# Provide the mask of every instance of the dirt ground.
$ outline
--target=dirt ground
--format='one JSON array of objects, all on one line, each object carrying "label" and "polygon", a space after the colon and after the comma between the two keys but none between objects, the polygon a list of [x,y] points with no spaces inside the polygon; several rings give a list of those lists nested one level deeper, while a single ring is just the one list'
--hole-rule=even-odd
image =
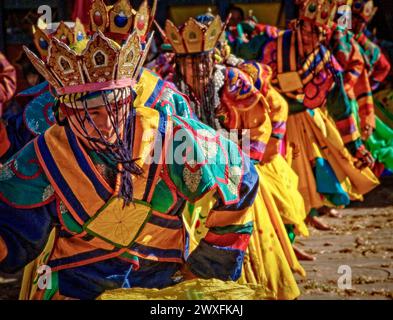
[{"label": "dirt ground", "polygon": [[[302,293],[301,299],[393,299],[393,177],[384,180],[382,185],[366,196],[364,202],[354,203],[348,208],[341,211],[344,215],[341,219],[325,217],[322,219],[335,229],[331,231],[320,231],[310,228],[311,234],[308,239],[299,239],[297,243],[299,247],[316,256],[318,260],[311,262],[301,262],[307,273],[307,278],[298,280]],[[349,266],[344,268],[351,271],[351,280],[346,283],[352,286],[338,286],[339,279],[343,274],[339,266]]]},{"label": "dirt ground", "polygon": [[[318,260],[311,262],[301,262],[307,273],[305,280],[298,277],[298,282],[302,292],[300,299],[306,300],[313,299],[393,299],[393,177],[384,180],[382,185],[365,197],[365,201],[361,203],[354,203],[348,208],[341,211],[344,215],[341,219],[325,217],[323,219],[335,228],[331,231],[318,231],[311,228],[311,234],[309,238],[298,238],[296,243],[299,247],[316,256]],[[17,299],[20,287],[21,273],[14,275],[0,274],[0,300],[7,299]],[[340,266],[345,266],[347,274],[350,269],[351,277],[347,279],[345,287],[339,286],[338,282],[342,274],[338,273]]]}]

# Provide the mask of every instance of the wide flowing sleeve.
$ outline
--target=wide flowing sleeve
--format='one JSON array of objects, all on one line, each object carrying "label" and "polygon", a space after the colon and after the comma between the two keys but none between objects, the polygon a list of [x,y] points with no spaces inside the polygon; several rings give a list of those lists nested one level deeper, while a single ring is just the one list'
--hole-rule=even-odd
[{"label": "wide flowing sleeve", "polygon": [[44,174],[38,162],[33,143],[29,143],[0,167],[0,246],[2,261],[0,261],[0,270],[7,272],[15,272],[23,267],[38,256],[44,247],[51,231],[58,223],[55,192],[53,188]]},{"label": "wide flowing sleeve", "polygon": [[249,158],[241,152],[239,146],[223,137],[209,127],[197,121],[178,117],[174,117],[173,137],[172,144],[169,148],[169,154],[173,156],[173,161],[167,162],[166,170],[170,183],[180,196],[190,202],[194,202],[200,199],[210,192],[214,192],[216,202],[212,209],[207,214],[206,225],[208,232],[195,249],[187,258],[187,263],[191,271],[196,275],[203,278],[217,278],[225,280],[235,280],[239,278],[243,261],[244,254],[253,228],[252,213],[249,209],[253,203],[258,189],[258,175]]},{"label": "wide flowing sleeve", "polygon": [[2,272],[13,273],[19,270],[25,266],[39,255],[45,247],[50,233],[54,225],[54,214],[56,211],[55,201],[40,207],[28,209],[18,209],[0,200],[0,269]]}]

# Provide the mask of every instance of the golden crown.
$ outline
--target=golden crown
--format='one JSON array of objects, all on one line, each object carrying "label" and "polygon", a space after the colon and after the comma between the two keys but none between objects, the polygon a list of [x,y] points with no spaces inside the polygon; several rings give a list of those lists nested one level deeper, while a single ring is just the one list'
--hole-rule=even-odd
[{"label": "golden crown", "polygon": [[111,38],[117,41],[122,40],[129,34],[135,30],[141,39],[143,40],[148,33],[153,22],[157,4],[157,0],[153,0],[153,7],[150,9],[148,5],[148,1],[144,0],[137,11],[133,8],[128,0],[118,0],[113,6],[106,6],[104,0],[93,0],[89,13],[90,19],[90,27],[92,32],[100,31],[105,34],[110,34]]},{"label": "golden crown", "polygon": [[[144,0],[137,11],[133,9],[128,0],[118,0],[113,6],[106,6],[104,0],[94,0],[89,11],[90,22],[90,26],[92,33],[100,31],[119,43],[125,42],[129,34],[135,30],[143,41],[148,33],[153,22],[157,4],[157,0],[154,0],[152,9],[149,8],[147,0]],[[33,41],[41,57],[45,60],[48,55],[48,50],[50,39],[54,37],[69,46],[87,39],[86,30],[78,18],[75,22],[61,22],[57,24],[48,25],[39,18],[37,26],[33,26]],[[56,31],[52,29],[57,25]]]},{"label": "golden crown", "polygon": [[166,37],[169,41],[175,53],[179,54],[196,53],[209,51],[215,48],[220,37],[225,28],[225,26],[217,14],[208,25],[204,25],[193,18],[189,18],[181,29],[179,29],[169,20],[166,21],[165,30]]},{"label": "golden crown", "polygon": [[299,5],[299,18],[301,19],[310,21],[318,25],[323,26],[329,26],[333,22],[337,9],[337,0],[296,0],[296,4]]},{"label": "golden crown", "polygon": [[50,39],[54,37],[58,39],[68,45],[72,45],[80,41],[87,39],[86,31],[83,25],[78,18],[75,22],[63,22],[48,25],[39,18],[37,26],[32,26],[33,34],[33,41],[41,57],[45,59],[48,55],[48,51]]},{"label": "golden crown", "polygon": [[374,4],[373,0],[354,0],[352,7],[352,9],[353,13],[359,16],[367,23],[373,18],[378,9]]},{"label": "golden crown", "polygon": [[106,90],[126,87],[131,86],[143,65],[149,50],[153,34],[147,43],[143,46],[138,32],[135,30],[122,45],[112,40],[99,31],[94,34],[83,49],[79,47],[76,51],[55,37],[52,37],[49,42],[47,62],[41,60],[25,46],[24,50],[34,66],[56,91],[57,95],[61,95],[84,92]]}]

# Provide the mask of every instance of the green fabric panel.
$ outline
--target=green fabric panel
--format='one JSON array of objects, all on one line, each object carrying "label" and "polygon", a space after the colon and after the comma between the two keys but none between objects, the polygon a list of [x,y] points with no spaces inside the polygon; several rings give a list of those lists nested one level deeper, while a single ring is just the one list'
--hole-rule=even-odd
[{"label": "green fabric panel", "polygon": [[242,178],[243,164],[243,160],[237,145],[221,136],[216,140],[218,134],[211,128],[195,120],[173,117],[175,135],[169,146],[167,161],[167,166],[170,177],[181,193],[190,201],[196,201],[213,188],[217,186],[224,202],[232,201],[238,199],[238,191]]},{"label": "green fabric panel", "polygon": [[66,228],[71,231],[79,234],[79,233],[83,232],[83,228],[79,225],[67,210],[66,212],[62,213],[62,218],[64,222]]},{"label": "green fabric panel", "polygon": [[312,208],[309,213],[310,217],[319,217],[320,215],[317,209],[313,208]]},{"label": "green fabric panel", "polygon": [[43,300],[51,300],[56,293],[59,289],[59,283],[58,276],[58,272],[55,272],[51,274],[51,288],[47,288],[45,291],[43,298]]},{"label": "green fabric panel", "polygon": [[294,225],[286,224],[285,227],[289,238],[292,245],[295,241],[296,235],[294,231]]},{"label": "green fabric panel", "polygon": [[210,229],[210,231],[220,235],[230,233],[250,234],[252,233],[253,229],[253,222],[248,222],[247,224],[243,225],[234,225],[223,227],[215,227]]},{"label": "green fabric panel", "polygon": [[366,145],[367,149],[370,151],[374,158],[384,165],[386,169],[393,170],[393,130],[386,125],[376,116],[376,127],[371,137],[367,140]]},{"label": "green fabric panel", "polygon": [[32,141],[0,168],[0,193],[9,202],[15,205],[22,206],[31,206],[38,205],[53,196],[54,192],[46,176],[40,167],[34,147],[33,141]]},{"label": "green fabric panel", "polygon": [[175,91],[170,88],[166,87],[161,94],[158,100],[154,106],[154,109],[164,114],[169,115],[177,115],[186,118],[190,118],[191,116],[190,109],[188,103],[184,97]]},{"label": "green fabric panel", "polygon": [[169,188],[163,180],[160,180],[156,186],[153,195],[151,202],[151,207],[152,205],[153,210],[163,213],[167,213],[170,207],[173,205],[174,199],[170,189]]}]

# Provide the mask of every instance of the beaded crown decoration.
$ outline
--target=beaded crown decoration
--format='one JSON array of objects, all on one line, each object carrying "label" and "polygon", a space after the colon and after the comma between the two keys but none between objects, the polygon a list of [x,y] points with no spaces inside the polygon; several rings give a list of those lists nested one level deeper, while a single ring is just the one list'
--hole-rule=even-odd
[{"label": "beaded crown decoration", "polygon": [[221,35],[225,29],[225,24],[223,24],[219,16],[217,14],[207,26],[190,17],[180,29],[176,27],[172,21],[167,20],[165,26],[165,34],[173,49],[176,54],[188,54],[204,52],[212,50],[216,47]]},{"label": "beaded crown decoration", "polygon": [[56,91],[58,96],[76,93],[115,89],[131,86],[143,65],[150,47],[153,35],[145,42],[153,20],[157,1],[154,1],[153,10],[149,9],[147,0],[142,3],[138,11],[133,10],[128,0],[119,0],[112,6],[106,6],[102,0],[94,0],[90,9],[91,25],[91,37],[88,38],[82,24],[77,20],[71,28],[68,23],[61,22],[55,32],[44,32],[43,26],[36,28],[35,39],[42,50],[43,60],[39,59],[35,54],[26,47],[24,49],[28,57],[34,66]]},{"label": "beaded crown decoration", "polygon": [[354,0],[353,4],[352,5],[352,10],[355,15],[359,16],[367,23],[371,21],[378,9],[374,4],[373,0]]},{"label": "beaded crown decoration", "polygon": [[135,78],[138,74],[145,61],[151,43],[152,35],[147,43],[143,46],[137,31],[134,31],[128,38],[122,46],[104,35],[101,31],[97,31],[87,43],[85,47],[81,53],[75,51],[55,37],[50,38],[47,61],[45,62],[40,59],[26,47],[23,47],[28,57],[34,66],[56,91],[56,95],[63,95],[82,92],[105,90],[120,88],[131,86]]},{"label": "beaded crown decoration", "polygon": [[71,45],[84,40],[87,39],[86,31],[82,23],[77,18],[75,22],[63,22],[48,25],[39,18],[37,26],[32,26],[33,36],[33,41],[41,57],[45,60],[48,55],[48,51],[50,39],[54,37],[58,39],[62,42],[68,45]]},{"label": "beaded crown decoration", "polygon": [[296,3],[299,7],[299,18],[303,20],[307,20],[320,26],[330,26],[333,22],[337,9],[337,0],[296,0],[295,4]]},{"label": "beaded crown decoration", "polygon": [[157,5],[157,0],[153,0],[153,5],[151,9],[149,8],[147,0],[143,1],[138,10],[133,8],[128,0],[118,0],[113,6],[107,6],[103,0],[94,0],[89,12],[90,20],[90,27],[92,32],[96,32],[99,31],[109,36],[114,40],[120,42],[125,39],[130,32],[136,31],[139,37],[144,40],[148,33],[153,22]]},{"label": "beaded crown decoration", "polygon": [[[154,0],[152,9],[149,8],[147,0],[144,0],[137,11],[133,8],[128,0],[118,0],[113,6],[106,6],[104,0],[94,0],[89,11],[90,23],[90,31],[93,33],[100,31],[121,45],[127,39],[129,34],[135,30],[141,39],[145,40],[153,22],[157,4],[157,0]],[[78,18],[75,22],[61,22],[57,24],[47,25],[39,18],[37,26],[33,26],[33,41],[42,59],[47,59],[50,39],[54,37],[69,46],[75,45],[80,42],[88,38],[85,28]],[[52,29],[57,25],[56,31]]]}]

